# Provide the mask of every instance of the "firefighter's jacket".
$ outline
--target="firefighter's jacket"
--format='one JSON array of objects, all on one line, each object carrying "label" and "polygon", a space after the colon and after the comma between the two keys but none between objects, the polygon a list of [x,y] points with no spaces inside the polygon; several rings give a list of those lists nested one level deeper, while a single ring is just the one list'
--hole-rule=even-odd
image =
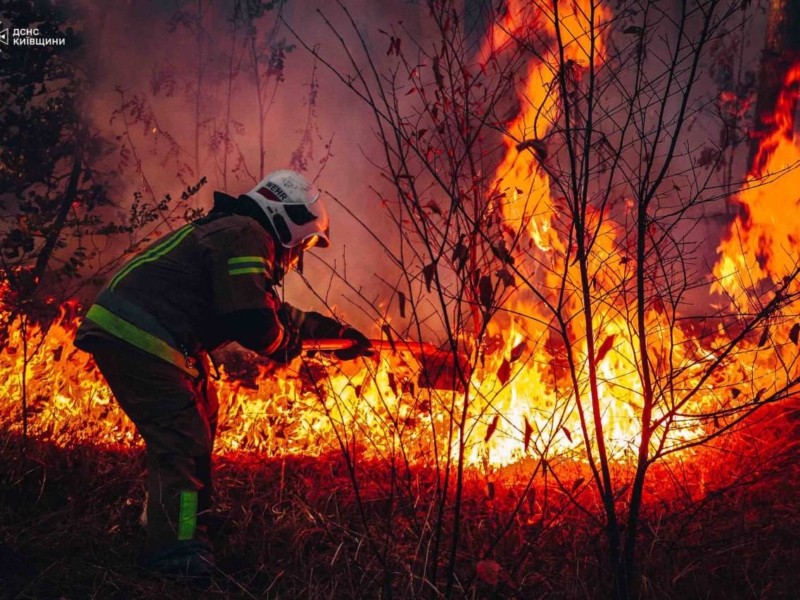
[{"label": "firefighter's jacket", "polygon": [[268,354],[280,345],[284,332],[276,313],[281,304],[273,289],[275,274],[275,241],[254,218],[228,213],[193,222],[160,238],[131,260],[116,273],[87,312],[75,338],[75,346],[91,351],[91,340],[98,338],[117,338],[174,365],[193,376],[197,375],[195,357],[233,339],[228,323],[230,315],[244,311],[268,316],[260,322],[268,330],[261,332],[258,351]]}]

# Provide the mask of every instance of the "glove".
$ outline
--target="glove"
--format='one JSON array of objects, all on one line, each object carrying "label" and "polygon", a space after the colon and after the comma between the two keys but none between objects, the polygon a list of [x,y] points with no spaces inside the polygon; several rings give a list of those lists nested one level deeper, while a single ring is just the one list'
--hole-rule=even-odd
[{"label": "glove", "polygon": [[276,312],[277,317],[283,328],[284,333],[280,346],[272,353],[268,355],[269,359],[282,364],[288,364],[302,352],[302,342],[300,332],[289,311],[285,306],[281,306]]},{"label": "glove", "polygon": [[288,305],[284,305],[291,314],[295,314],[300,325],[300,339],[322,339],[326,338],[354,340],[354,345],[348,348],[334,352],[335,356],[341,360],[351,360],[361,356],[369,356],[373,354],[368,338],[359,331],[351,327],[343,325],[337,320],[314,311],[301,311],[292,308]]},{"label": "glove", "polygon": [[374,352],[371,347],[369,339],[362,333],[356,329],[351,327],[343,327],[339,333],[338,337],[345,339],[354,340],[354,344],[348,348],[334,352],[335,356],[341,360],[352,360],[362,356],[372,356]]},{"label": "glove", "polygon": [[340,338],[343,330],[342,324],[338,321],[314,311],[296,311],[299,316],[298,322],[300,323],[300,335],[302,339]]}]

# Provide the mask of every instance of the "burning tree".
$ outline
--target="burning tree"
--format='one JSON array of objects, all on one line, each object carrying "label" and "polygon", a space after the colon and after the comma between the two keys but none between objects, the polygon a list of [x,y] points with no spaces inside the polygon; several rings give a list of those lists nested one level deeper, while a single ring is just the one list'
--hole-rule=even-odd
[{"label": "burning tree", "polygon": [[[465,465],[490,467],[528,458],[533,475],[551,473],[561,490],[603,525],[614,597],[632,596],[644,495],[653,492],[648,475],[653,467],[725,447],[750,416],[795,394],[799,382],[797,230],[794,224],[756,216],[755,197],[778,196],[798,164],[791,111],[778,105],[776,117],[786,124],[767,141],[738,201],[747,209],[721,250],[715,277],[703,210],[728,199],[719,166],[736,147],[727,140],[708,143],[708,130],[725,130],[727,112],[747,105],[749,98],[708,88],[703,83],[711,61],[750,3],[702,0],[666,6],[657,2],[509,2],[494,16],[479,54],[468,51],[456,5],[446,0],[428,1],[433,41],[400,26],[385,33],[389,64],[372,51],[343,2],[338,4],[350,23],[346,29],[322,14],[350,64],[346,70],[316,48],[308,46],[371,110],[383,155],[378,164],[391,187],[374,191],[396,222],[399,244],[380,243],[403,274],[392,285],[406,323],[393,323],[404,335],[439,336],[450,350],[469,354],[469,368],[455,368],[453,385],[464,393],[435,395],[432,407],[415,405],[410,412],[447,415],[431,425],[439,479],[431,510],[439,515],[423,544],[432,549],[423,576],[437,586],[441,551],[447,556],[445,597],[456,589]],[[795,68],[784,84],[785,106],[794,106]],[[587,471],[570,485],[562,477],[577,460]],[[581,492],[589,487],[598,495],[599,513]],[[775,146],[791,152],[774,166]],[[447,533],[440,526],[449,514]]]}]

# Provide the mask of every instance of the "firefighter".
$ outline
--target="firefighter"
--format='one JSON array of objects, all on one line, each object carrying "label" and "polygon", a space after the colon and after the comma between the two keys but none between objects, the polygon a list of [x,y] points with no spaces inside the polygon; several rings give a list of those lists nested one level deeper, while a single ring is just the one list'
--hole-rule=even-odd
[{"label": "firefighter", "polygon": [[254,188],[237,198],[216,191],[210,214],[160,238],[123,266],[111,279],[88,310],[76,334],[75,346],[91,353],[120,406],[132,420],[145,441],[147,465],[146,543],[142,557],[143,566],[158,572],[191,577],[209,577],[215,566],[206,528],[212,495],[211,461],[217,418],[217,399],[209,378],[207,353],[231,340],[285,365],[300,353],[303,338],[346,338],[354,341],[351,347],[334,353],[344,361],[371,354],[368,339],[359,331],[319,313],[301,311],[281,301],[275,290],[287,273],[298,266],[306,249],[330,245],[328,215],[318,190],[297,172],[282,170],[270,174]]}]

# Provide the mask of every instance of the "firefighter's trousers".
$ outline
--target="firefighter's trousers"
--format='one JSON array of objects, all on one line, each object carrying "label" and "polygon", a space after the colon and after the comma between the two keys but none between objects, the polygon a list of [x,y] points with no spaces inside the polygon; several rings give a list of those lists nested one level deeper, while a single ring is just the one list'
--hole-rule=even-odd
[{"label": "firefighter's trousers", "polygon": [[146,553],[155,554],[198,543],[208,544],[202,515],[209,510],[212,490],[211,461],[218,409],[217,395],[205,372],[196,380],[176,367],[122,342],[103,340],[91,348],[95,361],[121,407],[134,423],[145,441],[148,467],[147,542]]}]

